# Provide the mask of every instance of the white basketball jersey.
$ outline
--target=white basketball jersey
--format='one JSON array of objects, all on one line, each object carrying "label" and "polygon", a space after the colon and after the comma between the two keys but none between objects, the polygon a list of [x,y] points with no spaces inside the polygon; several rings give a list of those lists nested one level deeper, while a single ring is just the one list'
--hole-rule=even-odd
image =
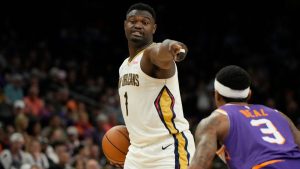
[{"label": "white basketball jersey", "polygon": [[[143,147],[148,145],[157,143],[168,137],[173,136],[181,132],[189,129],[189,122],[184,118],[178,80],[177,67],[174,75],[170,78],[166,79],[156,79],[149,76],[141,70],[140,62],[143,55],[143,50],[129,63],[127,57],[119,69],[119,91],[121,107],[123,115],[129,134],[131,144],[138,147]],[[187,139],[182,137],[181,139]]]}]

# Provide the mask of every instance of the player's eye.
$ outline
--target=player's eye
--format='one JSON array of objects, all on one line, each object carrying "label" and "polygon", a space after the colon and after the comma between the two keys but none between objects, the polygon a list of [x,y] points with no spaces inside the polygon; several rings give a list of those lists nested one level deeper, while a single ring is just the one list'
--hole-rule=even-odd
[{"label": "player's eye", "polygon": [[142,21],[143,25],[147,25],[151,23],[148,21],[143,21],[143,23]]},{"label": "player's eye", "polygon": [[129,20],[130,23],[135,24],[137,22],[134,20]]},{"label": "player's eye", "polygon": [[128,23],[135,24],[136,22],[137,21],[133,18],[129,18],[127,19]]}]

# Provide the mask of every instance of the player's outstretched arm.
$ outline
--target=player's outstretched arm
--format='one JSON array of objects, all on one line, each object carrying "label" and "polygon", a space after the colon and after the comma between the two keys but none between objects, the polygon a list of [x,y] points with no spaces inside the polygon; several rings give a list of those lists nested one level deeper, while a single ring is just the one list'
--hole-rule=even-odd
[{"label": "player's outstretched arm", "polygon": [[229,127],[228,119],[227,119],[226,115],[221,114],[217,112],[213,112],[208,118],[202,120],[198,125],[195,134],[195,140],[196,150],[193,158],[189,167],[189,169],[209,169],[212,164],[213,161],[216,154],[218,143],[218,141],[222,143],[224,139],[227,134]]},{"label": "player's outstretched arm", "polygon": [[152,45],[146,49],[145,48],[144,55],[149,61],[153,64],[162,69],[171,69],[174,63],[174,60],[178,62],[183,60],[184,59],[186,55],[188,50],[185,44],[182,43],[174,40],[167,39],[160,43],[159,43]]},{"label": "player's outstretched arm", "polygon": [[284,113],[280,112],[282,116],[286,118],[288,122],[294,137],[294,139],[296,143],[297,144],[299,149],[300,149],[300,132],[289,117],[287,117]]}]

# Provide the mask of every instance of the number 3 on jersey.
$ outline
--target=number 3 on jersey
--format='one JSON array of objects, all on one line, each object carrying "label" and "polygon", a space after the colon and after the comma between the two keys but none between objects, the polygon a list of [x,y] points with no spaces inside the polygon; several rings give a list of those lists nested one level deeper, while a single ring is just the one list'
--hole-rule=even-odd
[{"label": "number 3 on jersey", "polygon": [[126,91],[124,95],[125,100],[126,112],[127,117],[128,115],[128,96]]},{"label": "number 3 on jersey", "polygon": [[263,140],[270,143],[275,144],[283,144],[285,143],[285,139],[280,133],[270,120],[266,119],[260,119],[254,120],[254,119],[250,121],[250,124],[253,126],[260,127],[261,125],[265,125],[266,127],[263,128],[262,126],[260,129],[260,131],[265,135],[273,135],[273,137],[265,136],[262,137]]}]

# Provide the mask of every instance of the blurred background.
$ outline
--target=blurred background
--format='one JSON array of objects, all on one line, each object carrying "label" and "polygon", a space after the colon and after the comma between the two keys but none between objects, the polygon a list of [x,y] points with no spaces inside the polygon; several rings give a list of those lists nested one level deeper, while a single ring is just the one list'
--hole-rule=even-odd
[{"label": "blurred background", "polygon": [[[97,167],[104,169],[114,168],[109,166],[101,150],[101,139],[105,132],[113,126],[124,123],[121,114],[117,89],[118,79],[118,68],[128,55],[127,42],[122,28],[128,7],[137,1],[120,1],[81,0],[77,1],[62,0],[58,2],[48,1],[29,2],[25,1],[19,2],[15,1],[1,2],[0,7],[0,152],[0,169],[30,167],[23,164],[34,164],[36,168],[44,169],[71,168],[77,169]],[[296,0],[279,1],[213,2],[201,1],[196,3],[187,1],[181,2],[152,0],[143,2],[150,4],[156,10],[158,28],[154,38],[157,43],[167,38],[182,41],[189,47],[188,57],[182,63],[177,63],[184,111],[193,132],[199,120],[208,116],[215,107],[212,99],[214,75],[224,65],[234,64],[244,67],[252,76],[253,103],[265,104],[284,112],[300,128],[299,100],[300,92],[299,64],[300,44],[299,26],[300,2]],[[217,158],[214,165],[215,169],[226,168]],[[11,155],[22,149],[24,153],[20,158]]]}]

